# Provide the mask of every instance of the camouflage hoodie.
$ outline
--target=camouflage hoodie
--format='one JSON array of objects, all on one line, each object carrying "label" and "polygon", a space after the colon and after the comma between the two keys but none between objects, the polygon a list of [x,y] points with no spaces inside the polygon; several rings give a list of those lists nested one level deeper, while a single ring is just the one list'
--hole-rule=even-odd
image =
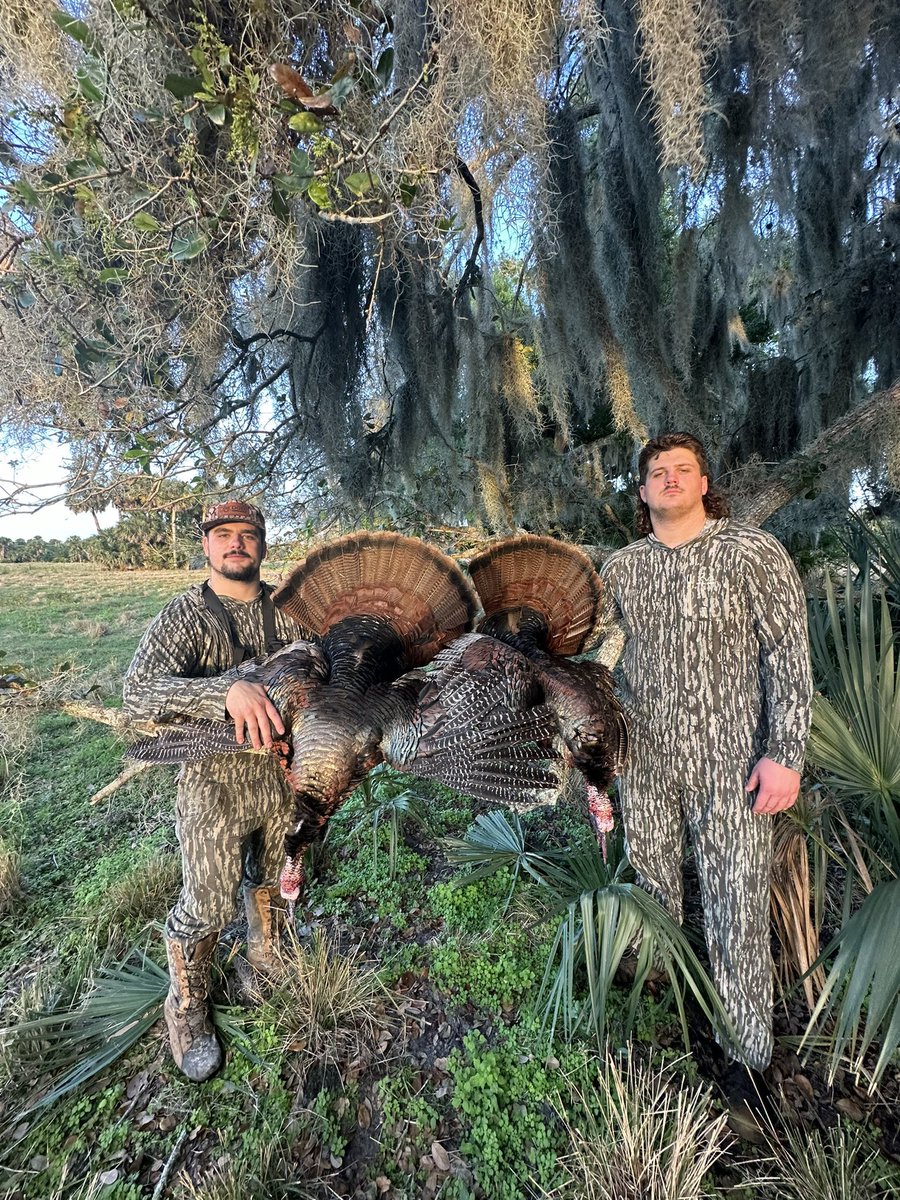
[{"label": "camouflage hoodie", "polygon": [[812,690],[804,596],[796,570],[780,542],[763,531],[728,520],[709,520],[695,539],[671,549],[652,535],[611,554],[600,571],[606,586],[606,623],[611,632],[600,655],[610,666],[625,643],[620,665],[621,691],[635,751],[658,754],[661,768],[669,761],[688,762],[701,780],[713,762],[750,763],[764,754],[783,765],[800,770],[809,728]]}]

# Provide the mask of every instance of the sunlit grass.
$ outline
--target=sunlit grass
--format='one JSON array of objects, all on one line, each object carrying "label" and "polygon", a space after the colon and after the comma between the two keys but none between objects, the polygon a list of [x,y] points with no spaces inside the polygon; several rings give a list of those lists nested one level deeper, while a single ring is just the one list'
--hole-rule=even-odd
[{"label": "sunlit grass", "polygon": [[573,1148],[560,1164],[569,1177],[557,1196],[576,1196],[580,1200],[696,1200],[704,1194],[704,1180],[716,1162],[726,1153],[730,1139],[726,1129],[727,1115],[713,1113],[709,1089],[682,1086],[676,1076],[629,1054],[618,1056],[609,1054],[594,1086],[588,1090],[573,1084],[571,1105],[558,1104],[558,1112],[568,1128]]},{"label": "sunlit grass", "polygon": [[380,1032],[392,1022],[387,1010],[390,998],[376,971],[364,964],[358,949],[343,954],[330,945],[324,930],[317,928],[308,947],[293,938],[281,945],[279,971],[261,1012],[265,1020],[273,1019],[287,1051],[301,1052],[310,1063],[324,1064],[358,1058],[377,1043]]}]

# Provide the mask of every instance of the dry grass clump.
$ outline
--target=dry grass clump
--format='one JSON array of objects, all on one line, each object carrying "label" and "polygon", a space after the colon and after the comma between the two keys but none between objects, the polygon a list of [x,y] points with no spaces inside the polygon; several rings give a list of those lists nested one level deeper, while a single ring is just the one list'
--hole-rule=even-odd
[{"label": "dry grass clump", "polygon": [[285,1157],[281,1147],[288,1133],[281,1131],[272,1131],[270,1143],[260,1148],[256,1161],[251,1163],[244,1159],[234,1163],[220,1163],[196,1182],[183,1173],[177,1181],[173,1194],[177,1200],[272,1200],[276,1196],[285,1200],[305,1200],[321,1194],[301,1183],[291,1180],[292,1164]]},{"label": "dry grass clump", "polygon": [[810,976],[805,975],[820,953],[819,932],[813,913],[812,887],[806,829],[801,822],[807,806],[804,799],[797,808],[781,815],[775,825],[773,840],[773,858],[771,872],[771,914],[782,950],[779,967],[782,990],[786,991],[796,980],[803,978],[803,990],[808,1009],[812,1012],[825,981],[825,971],[821,966]]},{"label": "dry grass clump", "polygon": [[109,633],[110,627],[108,623],[97,619],[79,619],[73,623],[72,628],[75,632],[83,634],[89,639],[94,640],[101,638]]},{"label": "dry grass clump", "polygon": [[870,1146],[866,1146],[859,1130],[840,1126],[823,1132],[787,1125],[782,1131],[768,1130],[768,1139],[772,1157],[767,1164],[764,1176],[752,1182],[775,1186],[779,1200],[884,1200],[895,1193],[877,1166],[877,1154]]},{"label": "dry grass clump", "polygon": [[35,720],[33,712],[16,704],[4,705],[0,725],[0,785],[6,799],[16,788],[19,771],[35,741]]},{"label": "dry grass clump", "polygon": [[0,836],[0,916],[4,916],[13,911],[17,899],[21,894],[21,856],[18,850],[11,846],[4,837]]},{"label": "dry grass clump", "polygon": [[713,1114],[707,1088],[680,1088],[671,1074],[655,1067],[651,1061],[641,1062],[629,1052],[623,1059],[608,1054],[604,1070],[589,1093],[577,1087],[572,1089],[578,1110],[578,1128],[572,1125],[561,1101],[557,1107],[571,1135],[572,1149],[562,1162],[570,1178],[557,1194],[575,1194],[582,1200],[693,1200],[701,1198],[704,1178],[727,1148],[726,1115]]},{"label": "dry grass clump", "polygon": [[61,1001],[59,982],[48,967],[42,967],[35,972],[4,1007],[0,1037],[0,1084],[12,1087],[20,1086],[23,1078],[30,1078],[35,1064],[41,1062],[48,1049],[47,1038],[28,1025],[35,1017],[54,1011]]},{"label": "dry grass clump", "polygon": [[311,1064],[327,1065],[356,1060],[375,1046],[389,1022],[385,1013],[385,1002],[389,996],[376,971],[363,965],[358,948],[343,955],[330,945],[324,931],[317,928],[308,948],[293,937],[280,948],[280,969],[271,994],[266,1001],[267,1018],[273,1017],[288,1050],[303,1052]]},{"label": "dry grass clump", "polygon": [[101,943],[105,941],[112,950],[123,951],[129,939],[142,927],[152,921],[161,920],[177,896],[181,883],[181,863],[178,854],[162,853],[147,861],[139,864],[120,877],[102,896],[93,915],[97,940]]}]

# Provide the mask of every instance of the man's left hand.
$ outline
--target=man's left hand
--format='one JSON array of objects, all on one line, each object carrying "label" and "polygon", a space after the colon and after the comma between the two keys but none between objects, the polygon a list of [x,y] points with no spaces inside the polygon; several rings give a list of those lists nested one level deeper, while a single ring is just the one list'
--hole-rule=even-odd
[{"label": "man's left hand", "polygon": [[755,765],[747,782],[745,790],[749,793],[757,791],[756,799],[752,807],[753,813],[774,814],[792,807],[798,798],[801,779],[800,772],[784,766],[764,756]]}]

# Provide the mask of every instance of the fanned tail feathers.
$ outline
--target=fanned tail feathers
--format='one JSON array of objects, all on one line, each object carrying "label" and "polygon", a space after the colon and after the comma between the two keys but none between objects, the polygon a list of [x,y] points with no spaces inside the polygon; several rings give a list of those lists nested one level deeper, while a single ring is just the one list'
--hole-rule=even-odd
[{"label": "fanned tail feathers", "polygon": [[493,545],[470,561],[469,570],[489,623],[491,618],[507,613],[510,632],[516,632],[517,614],[528,608],[540,614],[547,621],[548,631],[546,649],[553,654],[570,655],[581,653],[588,647],[601,613],[603,585],[589,558],[575,546],[545,536],[523,535]]},{"label": "fanned tail feathers", "polygon": [[288,574],[274,594],[274,601],[302,626],[321,636],[343,619],[368,614],[389,622],[407,645],[409,666],[417,666],[427,662],[448,643],[471,628],[478,605],[473,588],[454,561],[426,543],[391,532],[359,531],[316,548]]}]

